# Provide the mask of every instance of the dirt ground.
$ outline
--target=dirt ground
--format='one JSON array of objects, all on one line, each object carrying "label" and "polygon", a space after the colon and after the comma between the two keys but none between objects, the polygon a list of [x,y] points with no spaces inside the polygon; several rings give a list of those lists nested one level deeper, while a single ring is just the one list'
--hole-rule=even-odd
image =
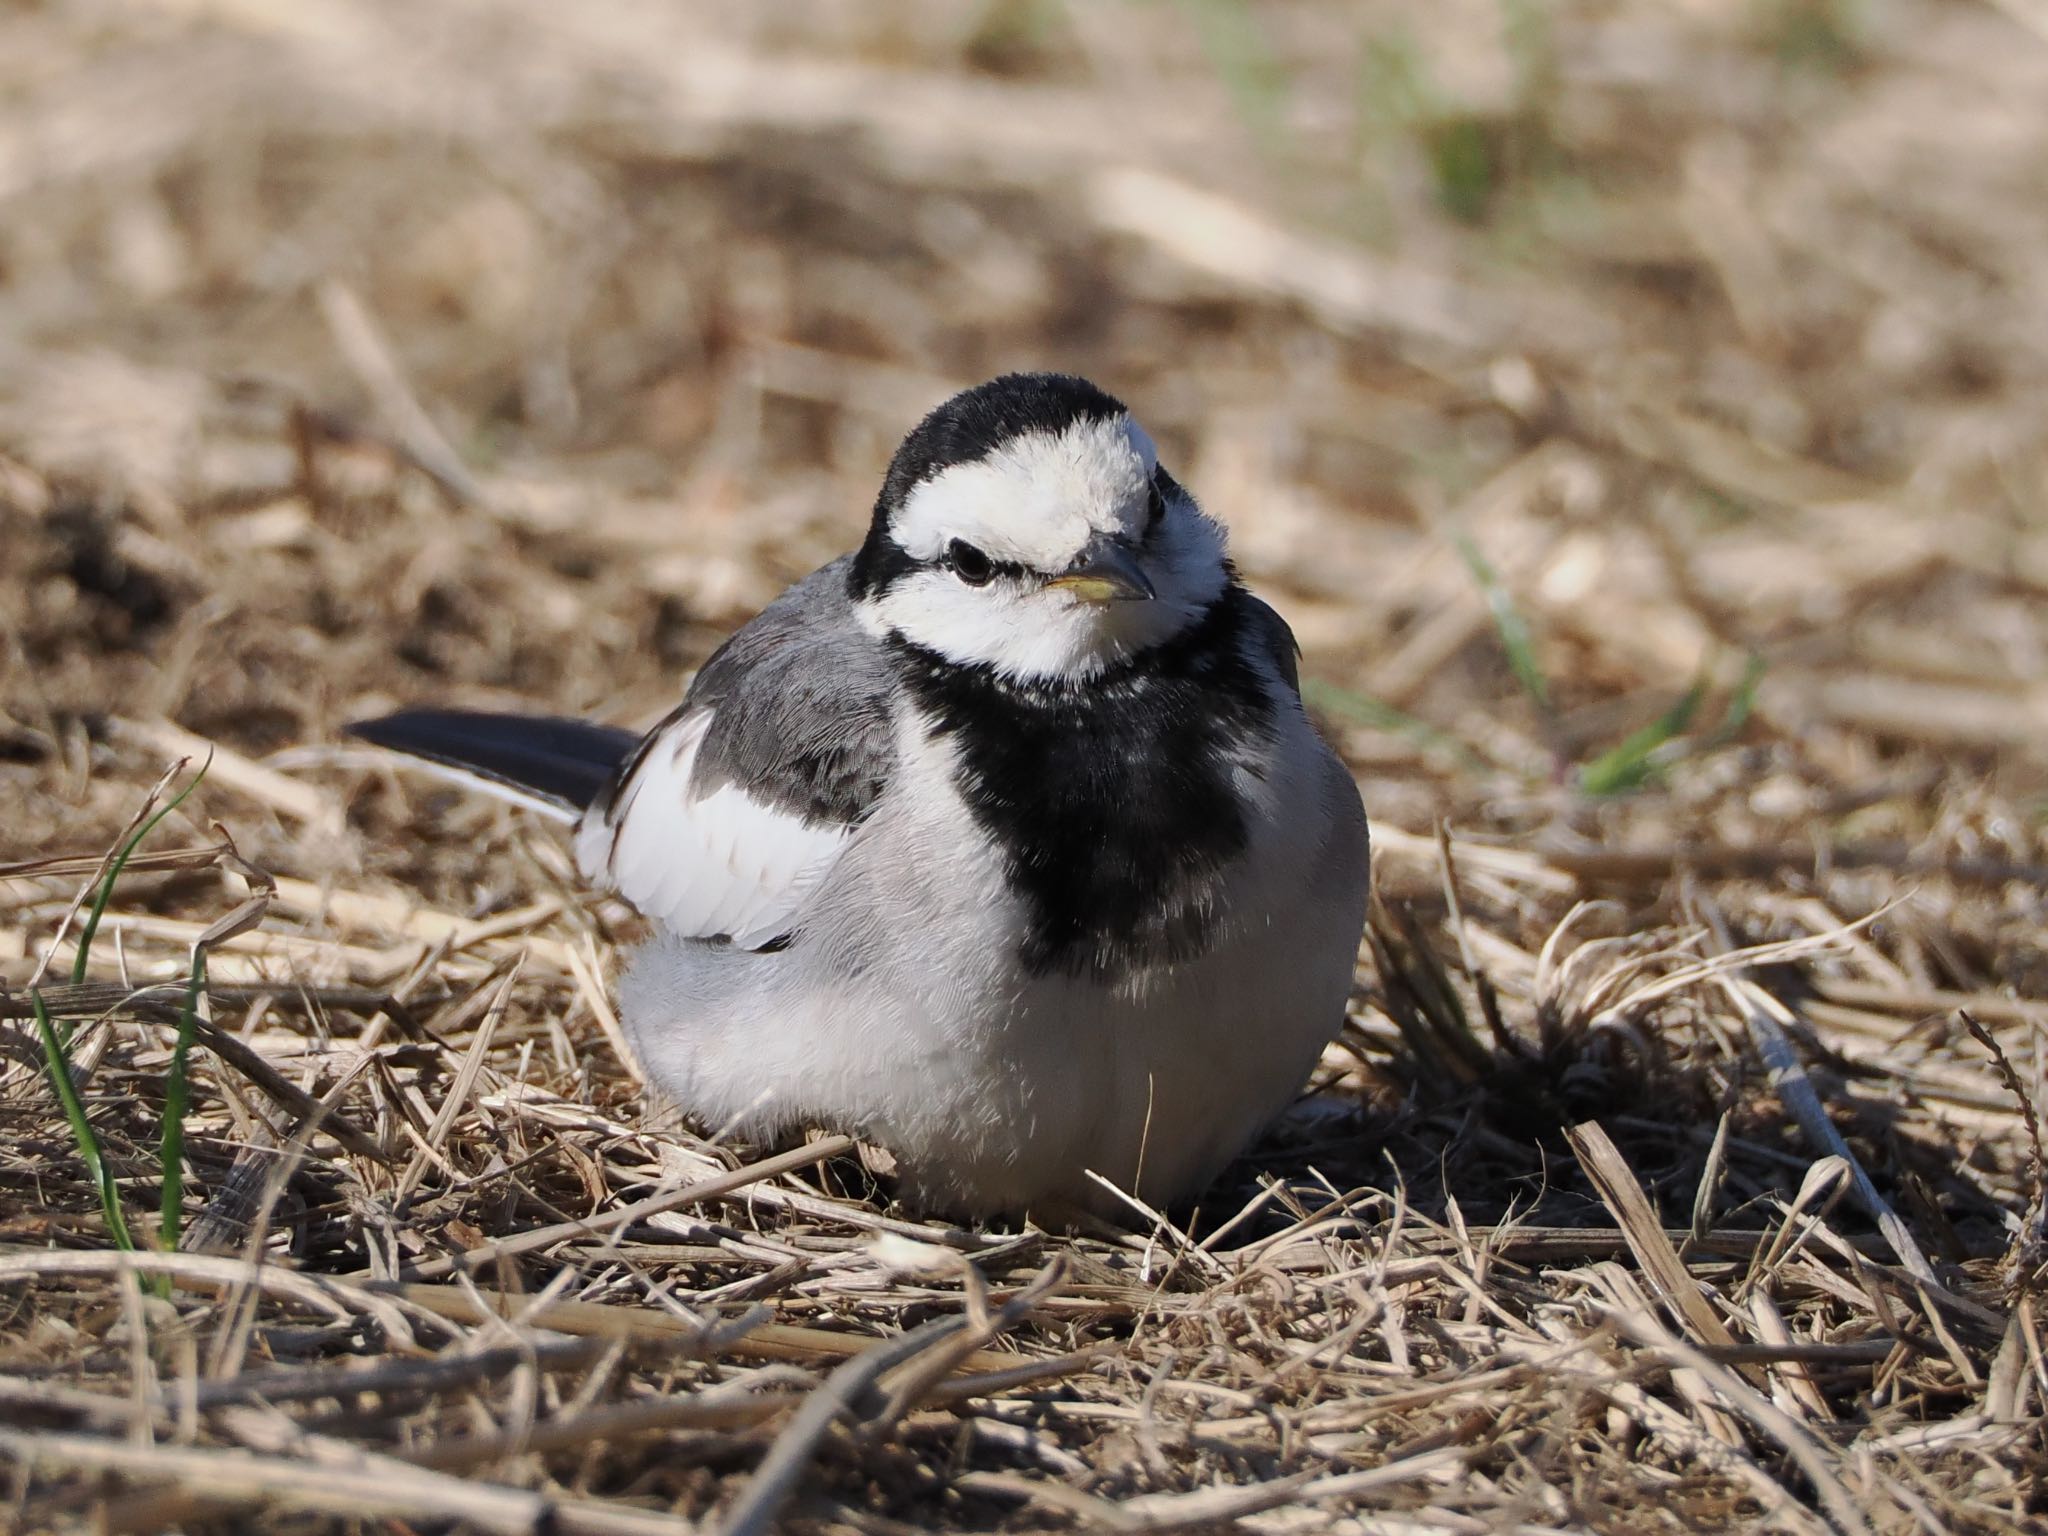
[{"label": "dirt ground", "polygon": [[[2006,1532],[2048,1518],[2048,1216],[2034,1109],[2048,1101],[2048,35],[2041,0],[874,1],[741,7],[631,0],[16,0],[0,4],[0,1481],[0,1522],[22,1530],[674,1531],[1139,1530]],[[1129,401],[1303,642],[1307,693],[1358,774],[1374,824],[1377,905],[1348,1021],[1304,1103],[1196,1209],[1084,1234],[954,1229],[897,1209],[839,1138],[790,1149],[721,1145],[646,1099],[605,997],[634,915],[575,886],[557,833],[340,743],[348,719],[420,700],[653,721],[723,633],[860,534],[895,439],[950,389],[1027,366],[1084,372]],[[160,1129],[193,943],[207,938],[211,992],[193,1031],[177,1251],[160,1244]],[[212,765],[115,883],[80,986],[73,904],[167,767]],[[52,1083],[37,982],[137,1252],[125,1253]]]}]

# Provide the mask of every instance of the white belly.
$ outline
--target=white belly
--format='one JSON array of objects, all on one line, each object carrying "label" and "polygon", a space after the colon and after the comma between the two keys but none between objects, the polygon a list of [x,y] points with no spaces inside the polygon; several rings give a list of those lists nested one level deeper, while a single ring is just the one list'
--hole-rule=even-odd
[{"label": "white belly", "polygon": [[810,1124],[859,1132],[891,1151],[913,1202],[977,1214],[1068,1204],[1117,1211],[1090,1171],[1156,1204],[1194,1195],[1294,1094],[1341,1023],[1363,917],[1366,859],[1363,816],[1350,778],[1319,746],[1297,757],[1307,782],[1259,785],[1273,824],[1251,840],[1257,855],[1232,882],[1239,907],[1200,958],[1137,972],[1111,987],[1086,977],[1027,974],[1017,957],[1024,916],[994,857],[951,788],[940,754],[907,755],[907,773],[818,894],[818,917],[787,951],[762,955],[661,938],[638,952],[620,986],[621,1014],[653,1079],[701,1122],[777,1134]]}]

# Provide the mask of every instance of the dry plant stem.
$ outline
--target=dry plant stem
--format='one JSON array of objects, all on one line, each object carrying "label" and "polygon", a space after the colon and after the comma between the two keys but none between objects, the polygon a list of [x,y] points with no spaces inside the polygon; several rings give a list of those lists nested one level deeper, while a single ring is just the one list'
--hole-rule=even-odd
[{"label": "dry plant stem", "polygon": [[462,1270],[472,1270],[499,1259],[542,1250],[567,1239],[592,1236],[634,1224],[657,1214],[731,1195],[753,1184],[845,1154],[856,1148],[851,1136],[832,1135],[733,1171],[580,1220],[561,1223],[485,1244],[460,1255],[427,1261],[411,1269],[412,1278],[428,1279]]},{"label": "dry plant stem", "polygon": [[1736,1341],[1669,1242],[1632,1169],[1600,1125],[1588,1121],[1565,1132],[1573,1150],[1604,1201],[1616,1217],[1636,1259],[1664,1297],[1685,1320],[1702,1345],[1725,1351],[1734,1349]]},{"label": "dry plant stem", "polygon": [[[397,992],[377,988],[353,986],[319,986],[289,982],[225,983],[209,980],[208,993],[217,1004],[239,1006],[264,1005],[287,1013],[312,1013],[330,1009],[367,1015],[388,1011],[407,1012]],[[80,986],[60,984],[37,988],[54,1017],[91,1018],[126,1012],[157,1023],[175,1022],[182,979],[132,984],[93,981]],[[0,990],[0,1018],[25,1018],[33,1016],[25,997]],[[195,869],[215,867],[222,849],[216,846],[176,867]],[[426,1006],[441,1006],[451,999],[435,994],[419,1001]]]},{"label": "dry plant stem", "polygon": [[806,1398],[720,1525],[721,1536],[765,1536],[821,1441],[842,1414],[853,1412],[889,1369],[907,1362],[967,1326],[963,1318],[942,1318],[926,1323],[894,1340],[871,1347],[846,1362],[817,1390]]},{"label": "dry plant stem", "polygon": [[972,1472],[955,1479],[958,1486],[1034,1502],[1084,1519],[1091,1527],[1122,1533],[1162,1533],[1219,1527],[1273,1510],[1308,1507],[1422,1479],[1441,1480],[1464,1464],[1472,1454],[1461,1446],[1421,1452],[1356,1472],[1333,1474],[1299,1474],[1247,1486],[1226,1486],[1173,1495],[1144,1495],[1118,1503],[1062,1485],[1002,1473]]},{"label": "dry plant stem", "polygon": [[1476,959],[1458,888],[1458,880],[1448,825],[1440,820],[1436,826],[1436,838],[1441,862],[1443,891],[1457,942],[1462,966],[1475,991],[1495,1046],[1512,1049],[1519,1043],[1505,1026],[1499,1007],[1497,987]]},{"label": "dry plant stem", "polygon": [[475,1031],[468,1050],[464,1054],[453,1081],[424,1136],[424,1145],[399,1178],[395,1199],[401,1204],[416,1190],[429,1165],[430,1158],[436,1157],[456,1119],[466,1110],[498,1025],[502,1019],[512,990],[520,978],[521,961],[513,961],[485,1003],[481,1022]]},{"label": "dry plant stem", "polygon": [[[274,1508],[273,1485],[409,1463],[543,1503],[549,1529],[665,1532],[717,1521],[817,1384],[844,1362],[937,1316],[966,1325],[881,1378],[806,1462],[783,1518],[855,1529],[1238,1526],[1257,1535],[1483,1536],[1577,1523],[1634,1535],[1840,1529],[1799,1444],[1885,1535],[2032,1531],[2041,1497],[2042,1291],[2007,1227],[2042,1207],[2024,1110],[1945,1021],[1969,1009],[2039,1099],[2048,864],[2048,533],[2036,503],[2048,446],[2048,201],[2018,195],[2048,162],[2048,56],[1995,5],[1545,6],[1478,37],[1465,6],[1405,6],[1397,39],[1345,6],[993,6],[934,29],[932,3],[580,6],[395,0],[12,9],[0,67],[0,995],[0,1016],[34,1020],[21,984],[57,933],[56,971],[162,763],[217,736],[216,785],[250,856],[284,871],[265,929],[212,947],[186,1124],[185,1191],[215,1252],[119,1257],[28,1027],[0,1025],[0,1422],[118,1447],[256,1457],[260,1470],[224,1487],[201,1454],[163,1472],[0,1462],[13,1521],[31,1528],[474,1524],[437,1516]],[[1188,1253],[1169,1230],[964,1234],[792,1173],[610,1228],[582,1218],[724,1177],[739,1159],[647,1112],[605,991],[636,918],[579,890],[553,834],[467,797],[415,795],[332,739],[341,722],[417,702],[654,720],[716,643],[796,577],[858,542],[891,442],[954,386],[1054,354],[1133,401],[1175,473],[1229,525],[1240,570],[1301,637],[1306,695],[1352,757],[1373,819],[1385,973],[1362,983],[1315,1093],[1201,1203],[1233,1221]],[[192,948],[221,914],[229,851],[141,847],[107,903],[86,987],[41,986],[54,1028],[79,1031],[72,1081],[127,1200],[141,1197]],[[1824,1106],[1902,1216],[1916,1174],[1962,1255],[1947,1295],[1900,1268],[1838,1159],[1779,1103],[1718,965],[1777,992]],[[1444,527],[1462,528],[1511,590],[1558,715],[1546,735]],[[1666,704],[1720,657],[1769,656],[1738,739],[1714,742],[1725,666],[1678,753]],[[1698,962],[1684,884],[1778,949]],[[1483,206],[1447,216],[1442,151],[1468,130],[1485,152]],[[984,1331],[1058,1257],[1068,1278],[999,1339]],[[1594,1121],[1619,1157],[1559,1160],[1551,1129]],[[908,1262],[891,1237],[973,1259]]]},{"label": "dry plant stem", "polygon": [[[289,1182],[305,1158],[307,1147],[347,1088],[370,1062],[366,1051],[342,1072],[326,1096],[315,1104],[295,1128],[282,1156],[273,1159],[258,1196],[243,1248],[244,1261],[253,1269],[263,1266],[273,1213]],[[255,1329],[260,1291],[243,1281],[229,1291],[225,1309],[229,1322],[216,1335],[210,1366],[211,1374],[219,1378],[239,1371]],[[372,1024],[372,1037],[381,1024]]]},{"label": "dry plant stem", "polygon": [[1040,1304],[1062,1285],[1067,1265],[1057,1257],[992,1315],[974,1289],[982,1283],[971,1267],[965,1267],[969,1290],[969,1312],[966,1329],[925,1351],[890,1384],[886,1401],[863,1428],[869,1438],[886,1433],[891,1427],[938,1392],[942,1384],[973,1359],[983,1355],[983,1346],[1024,1322]]},{"label": "dry plant stem", "polygon": [[450,1393],[528,1365],[550,1370],[573,1370],[597,1360],[613,1343],[599,1336],[561,1340],[537,1340],[458,1353],[452,1350],[424,1359],[375,1359],[313,1368],[261,1367],[226,1378],[199,1382],[194,1393],[194,1405],[202,1410],[224,1403],[255,1401],[273,1403],[370,1394]]},{"label": "dry plant stem", "polygon": [[1965,884],[1996,887],[2018,882],[2036,885],[2048,883],[2048,865],[1984,857],[1931,857],[1897,845],[1848,845],[1820,851],[1802,844],[1739,846],[1706,844],[1643,848],[1585,848],[1561,846],[1554,843],[1539,845],[1542,857],[1553,867],[1593,886],[1658,885],[1685,871],[1703,878],[1758,878],[1781,872],[1818,869],[1887,871],[1903,876],[1942,876]]},{"label": "dry plant stem", "polygon": [[[107,854],[84,857],[49,857],[0,863],[0,882],[33,878],[56,879],[103,874],[110,860],[111,851]],[[124,866],[125,871],[132,874],[212,867],[222,850],[220,845],[202,846],[152,851],[135,850]],[[94,887],[90,884],[84,888],[89,893]]]},{"label": "dry plant stem", "polygon": [[[259,1486],[240,1496],[228,1496],[188,1487],[166,1487],[99,1504],[95,1510],[97,1527],[109,1533],[135,1533],[139,1536],[156,1536],[177,1526],[268,1502]],[[695,1536],[698,1527],[675,1516],[641,1510],[612,1501],[552,1497],[547,1500],[543,1536]],[[386,1523],[403,1525],[402,1515]]]},{"label": "dry plant stem", "polygon": [[360,298],[348,285],[330,278],[318,287],[317,300],[337,347],[412,460],[456,503],[480,508],[488,505],[488,496],[418,402],[390,348]]},{"label": "dry plant stem", "polygon": [[202,1500],[255,1503],[334,1516],[454,1520],[499,1536],[537,1536],[551,1528],[554,1512],[543,1495],[451,1477],[382,1457],[364,1458],[375,1470],[360,1466],[323,1467],[300,1459],[230,1450],[125,1445],[93,1437],[0,1429],[0,1447],[23,1467],[58,1466],[205,1488]]},{"label": "dry plant stem", "polygon": [[2006,1089],[2020,1109],[2030,1148],[2028,1175],[2031,1188],[2030,1213],[2022,1224],[2022,1243],[2029,1235],[2036,1246],[2048,1244],[2048,1154],[2044,1149],[2040,1110],[2028,1092],[2009,1056],[1993,1035],[1966,1009],[1958,1009],[1958,1018],[1972,1037],[1989,1055]]},{"label": "dry plant stem", "polygon": [[[349,1152],[379,1164],[392,1165],[397,1159],[380,1142],[289,1080],[258,1052],[228,1032],[202,1020],[197,1026],[196,1039],[305,1127],[317,1123],[319,1130]],[[341,1080],[346,1083],[353,1074],[344,1072]]]},{"label": "dry plant stem", "polygon": [[1462,1446],[1449,1446],[1392,1459],[1376,1467],[1331,1475],[1307,1475],[1246,1487],[1224,1487],[1181,1494],[1141,1496],[1122,1505],[1122,1513],[1133,1520],[1132,1529],[1149,1532],[1191,1529],[1237,1520],[1269,1510],[1317,1504],[1329,1500],[1357,1497],[1373,1490],[1420,1479],[1441,1480],[1470,1460],[1472,1452]]},{"label": "dry plant stem", "polygon": [[85,982],[94,939],[128,859],[161,821],[177,810],[206,777],[211,765],[210,753],[191,780],[153,812],[149,809],[161,792],[190,761],[182,756],[171,765],[137,816],[133,828],[110,854],[106,867],[98,876],[97,890],[79,935],[71,979],[74,986]]},{"label": "dry plant stem", "polygon": [[1909,1229],[1880,1193],[1830,1119],[1779,1017],[1783,1007],[1753,982],[1739,976],[1725,975],[1718,977],[1721,987],[1743,1016],[1772,1083],[1813,1146],[1845,1161],[1856,1198],[1883,1232],[1896,1257],[1917,1279],[1937,1290],[1945,1289]]},{"label": "dry plant stem", "polygon": [[117,1275],[125,1270],[168,1275],[182,1286],[205,1291],[246,1284],[273,1296],[298,1303],[337,1322],[347,1322],[359,1314],[387,1312],[389,1304],[368,1292],[331,1278],[296,1273],[271,1265],[253,1266],[240,1259],[185,1253],[137,1252],[104,1251],[80,1252],[0,1252],[0,1281],[75,1275]]},{"label": "dry plant stem", "polygon": [[1969,993],[1945,989],[1852,982],[1830,977],[1815,978],[1819,993],[1828,1000],[1861,1008],[1917,1016],[1966,1011],[1978,1018],[2048,1028],[2048,1001],[2003,996],[1987,992]]},{"label": "dry plant stem", "polygon": [[163,719],[117,719],[109,724],[115,735],[161,756],[176,756],[180,761],[201,760],[206,764],[206,777],[214,783],[231,788],[286,817],[330,836],[340,836],[344,825],[341,805],[322,788],[268,767]]},{"label": "dry plant stem", "polygon": [[166,1082],[163,1138],[160,1162],[162,1187],[160,1196],[159,1241],[170,1249],[178,1246],[182,1220],[184,1125],[188,1107],[188,1077],[189,1055],[203,1003],[206,980],[205,946],[196,944],[192,951],[190,977]]},{"label": "dry plant stem", "polygon": [[[1735,953],[1723,918],[1714,902],[1702,897],[1701,904],[1722,953],[1707,963],[1714,980],[1744,1020],[1751,1039],[1774,1087],[1815,1150],[1842,1159],[1859,1202],[1878,1225],[1899,1261],[1918,1279],[1938,1292],[1944,1288],[1908,1228],[1879,1192],[1828,1115],[1784,1026],[1792,1020],[1788,1009],[1730,961],[1779,954],[1786,946],[1761,946]],[[1852,933],[1870,925],[1885,909],[1843,929]]]},{"label": "dry plant stem", "polygon": [[1618,1329],[1642,1347],[1665,1355],[1674,1363],[1691,1370],[1712,1388],[1717,1398],[1784,1449],[1811,1482],[1834,1529],[1842,1536],[1862,1536],[1870,1530],[1856,1503],[1828,1463],[1826,1452],[1813,1437],[1741,1378],[1694,1347],[1669,1335],[1650,1318],[1615,1310],[1606,1314]]},{"label": "dry plant stem", "polygon": [[[668,1313],[569,1299],[547,1301],[536,1306],[532,1297],[508,1295],[481,1289],[411,1284],[389,1289],[408,1304],[451,1321],[473,1324],[496,1318],[516,1318],[527,1325],[561,1332],[649,1342],[688,1352],[712,1344],[739,1355],[781,1361],[813,1363],[855,1357],[874,1341],[860,1335],[765,1321],[766,1312],[758,1312],[738,1323],[708,1324],[684,1320]],[[1020,1364],[1014,1357],[981,1349],[960,1360],[957,1365],[998,1381],[1039,1379],[1083,1368],[1094,1352],[1084,1351]]]},{"label": "dry plant stem", "polygon": [[793,1367],[771,1365],[704,1392],[653,1397],[597,1409],[519,1429],[450,1438],[408,1459],[437,1469],[454,1470],[488,1466],[512,1457],[624,1440],[670,1430],[725,1431],[751,1440],[765,1423],[799,1406],[810,1394],[795,1389],[811,1380],[809,1374]]}]

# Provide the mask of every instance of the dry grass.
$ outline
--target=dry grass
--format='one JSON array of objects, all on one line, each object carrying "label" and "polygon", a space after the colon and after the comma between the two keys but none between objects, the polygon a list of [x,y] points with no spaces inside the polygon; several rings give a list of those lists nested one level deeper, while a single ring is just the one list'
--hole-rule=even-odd
[{"label": "dry grass", "polygon": [[[0,807],[0,1370],[4,1517],[18,1528],[671,1531],[791,1529],[1141,1529],[2019,1531],[2048,1515],[2042,1168],[2023,1102],[2048,1090],[2048,27],[2036,2],[1281,6],[1076,4],[706,7],[107,1],[0,15]],[[732,1149],[648,1111],[604,995],[631,914],[576,890],[552,834],[333,746],[338,721],[419,697],[652,719],[723,631],[856,534],[894,436],[943,390],[1010,366],[1084,370],[1129,397],[1294,623],[1375,819],[1380,902],[1352,1016],[1313,1096],[1202,1205],[1122,1232],[957,1231],[894,1213],[842,1141]],[[54,1097],[20,988],[164,764],[212,744],[211,772],[120,881],[83,990],[54,984],[84,1101],[139,1232],[158,1199],[154,1151],[190,945],[273,876],[260,927],[218,943],[194,1052],[181,1249],[121,1256]],[[1698,714],[1600,796],[1580,772],[1700,681]],[[1519,682],[1462,541],[1525,627],[1545,707]]]}]

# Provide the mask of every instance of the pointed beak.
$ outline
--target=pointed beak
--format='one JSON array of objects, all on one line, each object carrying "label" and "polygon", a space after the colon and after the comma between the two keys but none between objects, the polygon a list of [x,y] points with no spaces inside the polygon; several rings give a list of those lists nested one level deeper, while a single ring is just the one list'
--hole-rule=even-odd
[{"label": "pointed beak", "polygon": [[1090,539],[1080,555],[1065,573],[1048,580],[1047,585],[1068,590],[1084,602],[1103,604],[1120,601],[1145,601],[1155,598],[1155,590],[1139,564],[1135,553],[1127,543],[1098,533]]}]

